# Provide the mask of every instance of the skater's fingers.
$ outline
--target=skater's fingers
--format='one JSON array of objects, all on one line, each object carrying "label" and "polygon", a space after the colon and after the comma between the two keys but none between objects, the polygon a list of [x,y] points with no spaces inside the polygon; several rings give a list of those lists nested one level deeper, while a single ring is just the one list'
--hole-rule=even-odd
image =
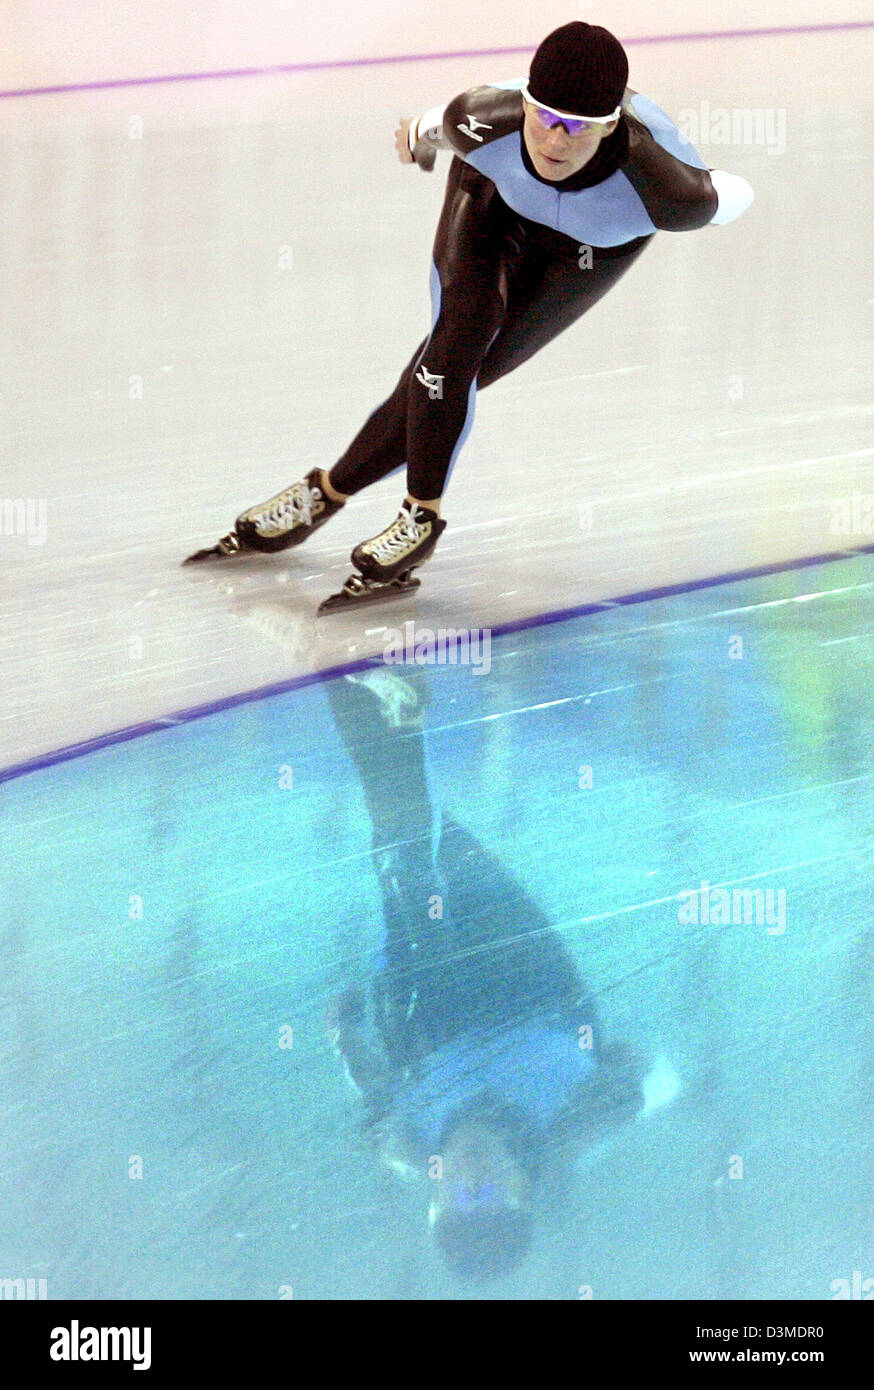
[{"label": "skater's fingers", "polygon": [[333,1002],[325,1009],[322,1022],[323,1032],[330,1046],[335,1049],[339,1048],[342,1032],[342,1027],[339,1009]]},{"label": "skater's fingers", "polygon": [[410,164],[414,162],[413,156],[409,144],[409,130],[413,123],[413,118],[401,118],[395,132],[395,147],[401,162],[405,164]]}]

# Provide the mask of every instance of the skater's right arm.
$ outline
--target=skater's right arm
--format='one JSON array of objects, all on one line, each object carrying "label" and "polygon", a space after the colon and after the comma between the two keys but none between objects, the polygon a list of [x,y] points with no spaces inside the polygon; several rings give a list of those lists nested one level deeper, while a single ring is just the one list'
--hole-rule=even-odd
[{"label": "skater's right arm", "polygon": [[410,1181],[422,1175],[423,1164],[404,1126],[396,1117],[388,1116],[366,1127],[366,1136],[375,1158],[381,1167],[386,1168],[404,1181]]},{"label": "skater's right arm", "polygon": [[416,145],[421,142],[433,149],[451,149],[450,145],[443,133],[443,119],[447,103],[428,111],[417,117],[403,119],[395,136],[405,135],[405,151],[402,150],[401,140],[397,142],[400,153],[406,153],[408,157],[404,162],[411,162]]},{"label": "skater's right arm", "polygon": [[423,170],[430,171],[434,168],[437,149],[450,149],[451,145],[443,138],[442,123],[445,106],[432,109],[419,117],[401,118],[395,133],[395,147],[401,162],[405,164],[417,163]]},{"label": "skater's right arm", "polygon": [[365,995],[362,990],[349,989],[329,1003],[324,1016],[324,1031],[333,1052],[343,1064],[347,1077],[363,1099],[365,1107],[365,1126],[374,1124],[390,1110],[392,1094],[390,1068],[384,1055],[368,1036]]},{"label": "skater's right arm", "polygon": [[403,118],[395,133],[396,148],[402,163],[416,162],[425,169],[433,168],[437,150],[447,150],[464,158],[473,151],[518,127],[522,112],[521,91],[483,85],[461,93],[442,106],[432,108],[416,118]]}]

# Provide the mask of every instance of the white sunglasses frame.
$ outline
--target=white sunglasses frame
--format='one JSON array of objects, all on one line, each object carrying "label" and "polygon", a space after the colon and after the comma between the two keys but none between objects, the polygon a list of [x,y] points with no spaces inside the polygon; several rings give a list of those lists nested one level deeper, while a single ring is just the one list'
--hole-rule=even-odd
[{"label": "white sunglasses frame", "polygon": [[589,125],[606,125],[617,119],[622,112],[622,103],[618,104],[611,115],[600,117],[588,117],[560,111],[532,97],[526,83],[521,89],[522,97],[532,105],[547,111],[562,120],[584,121]]}]

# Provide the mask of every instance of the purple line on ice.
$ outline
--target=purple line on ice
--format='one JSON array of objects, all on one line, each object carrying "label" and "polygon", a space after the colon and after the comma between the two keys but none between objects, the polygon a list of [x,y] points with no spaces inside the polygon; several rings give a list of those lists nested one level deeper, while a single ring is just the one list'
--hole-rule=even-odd
[{"label": "purple line on ice", "polygon": [[[9,98],[161,84],[262,76],[344,68],[533,53],[536,44],[522,46],[387,56],[381,57],[282,64],[260,67],[124,78],[0,91],[0,98]],[[873,20],[840,22],[820,24],[644,36],[622,39],[625,46],[745,38],[758,38],[862,30],[874,28]]]},{"label": "purple line on ice", "polygon": [[[73,745],[67,746],[0,770],[0,784],[154,732],[162,732],[246,704],[260,701],[355,672],[383,665],[382,656],[374,655],[350,662],[217,699],[208,703],[103,734]],[[836,552],[765,564],[738,571],[667,585],[496,624],[489,629],[493,638],[655,600],[668,598],[733,583],[874,554],[874,545],[865,545]]]}]

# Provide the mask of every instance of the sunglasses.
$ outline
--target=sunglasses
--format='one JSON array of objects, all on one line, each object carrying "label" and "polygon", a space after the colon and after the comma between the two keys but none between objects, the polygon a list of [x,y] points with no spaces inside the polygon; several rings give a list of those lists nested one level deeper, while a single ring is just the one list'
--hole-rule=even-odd
[{"label": "sunglasses", "polygon": [[531,96],[526,84],[521,90],[523,98],[534,108],[536,116],[545,128],[550,129],[560,124],[564,125],[568,135],[573,136],[608,124],[617,119],[621,112],[621,104],[617,105],[614,111],[608,116],[583,118],[563,113],[534,100]]}]

